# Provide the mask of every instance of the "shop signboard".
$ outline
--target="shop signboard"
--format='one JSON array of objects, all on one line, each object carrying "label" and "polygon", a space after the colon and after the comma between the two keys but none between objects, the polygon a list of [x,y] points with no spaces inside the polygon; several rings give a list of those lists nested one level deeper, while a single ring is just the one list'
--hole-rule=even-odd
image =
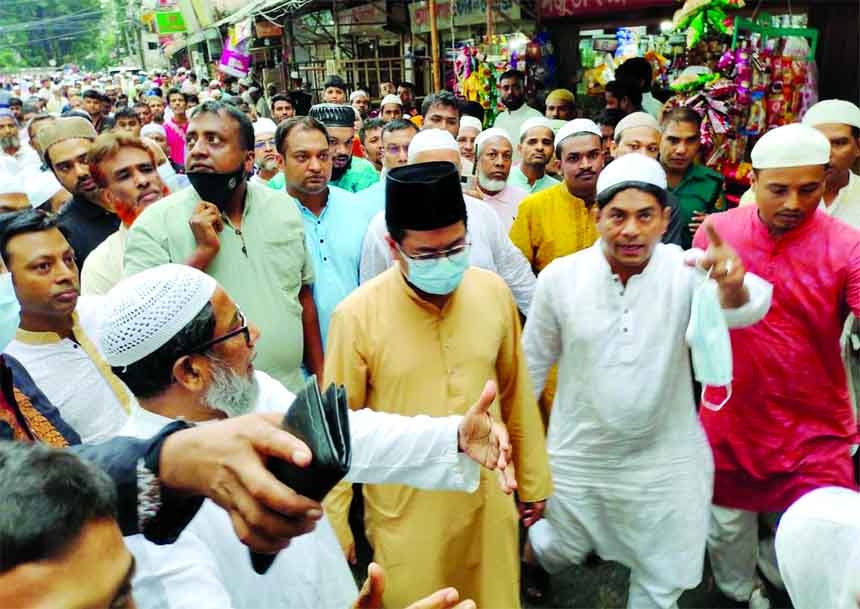
[{"label": "shop signboard", "polygon": [[676,5],[677,0],[538,0],[541,4],[541,18],[582,17],[594,17],[615,15],[620,11],[662,7]]},{"label": "shop signboard", "polygon": [[177,10],[171,11],[156,11],[155,15],[156,19],[156,26],[157,32],[161,35],[179,33],[183,33],[187,31],[185,21],[181,11]]},{"label": "shop signboard", "polygon": [[279,38],[282,34],[283,30],[279,25],[275,24],[268,20],[264,19],[260,19],[255,22],[255,32],[257,38]]},{"label": "shop signboard", "polygon": [[372,31],[387,23],[388,18],[385,0],[376,0],[376,1],[337,11],[336,16],[340,32],[344,34],[368,32]]},{"label": "shop signboard", "polygon": [[[487,0],[436,0],[436,13],[437,23],[440,28],[449,27],[453,11],[455,26],[461,26],[474,25],[486,23],[487,17]],[[412,32],[420,34],[430,32],[430,26],[429,11],[426,2],[413,2],[409,7]],[[495,14],[500,12],[513,22],[521,19],[519,0],[493,0],[492,7]]]}]

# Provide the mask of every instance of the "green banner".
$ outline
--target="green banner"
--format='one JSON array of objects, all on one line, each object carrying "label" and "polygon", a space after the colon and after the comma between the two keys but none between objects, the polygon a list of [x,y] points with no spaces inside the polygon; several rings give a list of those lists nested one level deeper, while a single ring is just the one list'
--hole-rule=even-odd
[{"label": "green banner", "polygon": [[158,11],[156,14],[156,22],[157,32],[161,35],[177,33],[183,33],[187,31],[186,25],[183,17],[181,11]]}]

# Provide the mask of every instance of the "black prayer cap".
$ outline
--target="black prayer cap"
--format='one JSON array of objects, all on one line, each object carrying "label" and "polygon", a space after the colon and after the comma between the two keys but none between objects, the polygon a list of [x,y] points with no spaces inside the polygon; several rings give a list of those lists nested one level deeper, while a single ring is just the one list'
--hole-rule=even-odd
[{"label": "black prayer cap", "polygon": [[352,106],[341,104],[318,104],[311,107],[308,115],[317,120],[327,127],[354,127],[356,118],[355,111]]},{"label": "black prayer cap", "polygon": [[466,221],[467,215],[458,168],[452,163],[444,160],[403,166],[391,170],[387,173],[385,219],[390,234],[394,235],[405,229],[423,231],[446,227],[461,221]]},{"label": "black prayer cap", "polygon": [[344,91],[348,90],[347,89],[347,83],[340,76],[336,75],[330,75],[326,80],[323,86],[323,90],[327,88],[332,87],[338,88]]}]

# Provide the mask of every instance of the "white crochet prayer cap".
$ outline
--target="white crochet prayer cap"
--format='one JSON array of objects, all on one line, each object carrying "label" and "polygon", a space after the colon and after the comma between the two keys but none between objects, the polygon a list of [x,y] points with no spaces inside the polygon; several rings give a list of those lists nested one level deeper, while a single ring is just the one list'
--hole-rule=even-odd
[{"label": "white crochet prayer cap", "polygon": [[617,140],[620,134],[627,129],[639,127],[648,127],[658,132],[662,132],[660,126],[656,119],[648,113],[642,112],[634,112],[627,115],[619,121],[614,130],[614,136]]},{"label": "white crochet prayer cap", "polygon": [[475,145],[478,150],[482,148],[484,143],[494,138],[501,138],[508,142],[514,148],[514,144],[512,141],[508,132],[503,129],[494,127],[483,131],[478,135],[475,141]]},{"label": "white crochet prayer cap", "polygon": [[579,133],[590,133],[602,138],[602,135],[599,126],[593,121],[589,119],[579,118],[567,122],[561,127],[555,137],[554,146],[558,147],[563,141],[569,137]]},{"label": "white crochet prayer cap", "polygon": [[160,134],[166,138],[166,132],[163,126],[159,124],[155,123],[150,123],[143,126],[140,133],[141,137],[146,137],[152,134]]},{"label": "white crochet prayer cap", "polygon": [[531,129],[537,127],[542,127],[553,131],[553,126],[551,120],[544,117],[533,117],[523,122],[520,128],[519,137],[522,139],[525,134]]},{"label": "white crochet prayer cap", "polygon": [[667,180],[665,172],[660,163],[654,159],[640,154],[627,154],[616,159],[602,170],[597,180],[597,195],[621,184],[635,182],[650,184],[665,190],[667,186]]},{"label": "white crochet prayer cap", "polygon": [[460,132],[467,128],[471,128],[476,130],[480,133],[483,129],[483,124],[478,118],[468,115],[461,116],[459,128]]},{"label": "white crochet prayer cap", "polygon": [[810,107],[802,119],[802,124],[812,127],[823,124],[843,124],[855,127],[860,128],[860,107],[848,101],[836,99],[822,100]]},{"label": "white crochet prayer cap", "polygon": [[828,164],[830,159],[830,142],[821,132],[807,125],[796,123],[778,127],[764,134],[755,145],[751,153],[752,166],[756,169],[783,168]]},{"label": "white crochet prayer cap", "polygon": [[360,89],[351,93],[350,98],[350,103],[354,102],[360,98],[369,98],[369,94],[365,91]]},{"label": "white crochet prayer cap", "polygon": [[277,128],[276,123],[272,120],[261,116],[253,125],[255,138],[268,135],[274,135]]},{"label": "white crochet prayer cap", "polygon": [[387,94],[382,100],[380,104],[380,108],[384,108],[384,106],[390,104],[394,104],[399,106],[403,106],[401,98],[395,94]]},{"label": "white crochet prayer cap", "polygon": [[408,148],[408,163],[414,163],[416,156],[422,152],[434,150],[452,150],[459,153],[459,148],[457,142],[448,130],[434,128],[419,131],[411,141]]},{"label": "white crochet prayer cap", "polygon": [[166,264],[149,269],[125,279],[113,288],[106,297],[105,310],[100,346],[107,363],[112,366],[127,366],[139,361],[166,344],[199,313],[210,300],[218,285],[211,276],[189,266],[176,264]]}]

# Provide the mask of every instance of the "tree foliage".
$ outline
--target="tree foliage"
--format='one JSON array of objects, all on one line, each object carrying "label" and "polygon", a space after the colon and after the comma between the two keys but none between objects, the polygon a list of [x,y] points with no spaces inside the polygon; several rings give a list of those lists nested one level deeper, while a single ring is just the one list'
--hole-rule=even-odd
[{"label": "tree foliage", "polygon": [[[119,0],[104,3],[100,0],[0,0],[0,70],[21,67],[48,67],[52,59],[57,67],[72,63],[98,69],[109,63],[116,39],[116,24],[126,18],[118,9]],[[121,0],[123,11],[128,0]]]}]

